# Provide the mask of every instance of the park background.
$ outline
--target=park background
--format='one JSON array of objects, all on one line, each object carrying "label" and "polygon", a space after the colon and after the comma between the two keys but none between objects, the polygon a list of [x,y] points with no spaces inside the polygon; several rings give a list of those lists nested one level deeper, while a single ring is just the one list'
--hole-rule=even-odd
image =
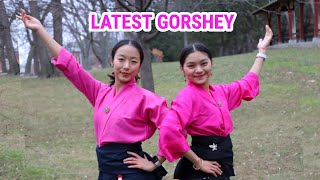
[{"label": "park background", "polygon": [[[0,179],[97,179],[98,171],[95,150],[96,143],[93,132],[92,108],[84,96],[73,87],[50,63],[51,55],[38,38],[24,27],[13,15],[22,7],[32,15],[39,18],[47,29],[57,41],[73,53],[81,64],[96,78],[107,83],[108,79],[106,75],[112,71],[109,64],[109,52],[113,45],[122,38],[136,38],[142,45],[146,54],[146,59],[142,71],[142,86],[166,98],[169,105],[179,90],[186,86],[177,61],[180,50],[188,43],[201,42],[207,45],[215,56],[212,83],[228,83],[244,76],[253,63],[256,53],[256,45],[259,38],[264,36],[264,25],[269,23],[275,34],[260,78],[261,84],[261,91],[259,96],[251,102],[244,102],[241,107],[231,113],[235,127],[232,136],[234,144],[236,179],[320,179],[320,136],[319,110],[320,106],[320,70],[319,19],[316,27],[315,15],[319,8],[319,0],[285,0],[273,1],[249,0],[211,1],[207,0],[191,1],[124,0],[110,1],[37,0],[24,1],[0,0],[0,23],[1,27],[0,50],[1,69],[0,84]],[[99,12],[108,11],[131,11],[176,12],[235,11],[238,15],[234,25],[234,31],[230,33],[159,33],[155,30],[150,33],[93,33],[88,31],[87,14],[91,11]],[[151,139],[143,143],[144,149],[151,154],[157,153],[157,131]],[[172,179],[175,163],[164,163],[169,172],[166,179]]]}]

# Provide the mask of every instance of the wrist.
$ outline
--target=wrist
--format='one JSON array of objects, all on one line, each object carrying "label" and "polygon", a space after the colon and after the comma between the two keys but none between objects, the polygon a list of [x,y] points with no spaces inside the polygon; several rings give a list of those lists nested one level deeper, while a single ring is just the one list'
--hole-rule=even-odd
[{"label": "wrist", "polygon": [[256,58],[262,58],[264,62],[267,58],[267,55],[264,53],[259,52],[258,54],[257,52]]},{"label": "wrist", "polygon": [[260,53],[266,54],[267,49],[265,48],[259,48],[258,51]]},{"label": "wrist", "polygon": [[41,34],[42,32],[46,31],[44,27],[42,26],[40,26],[40,27],[34,30],[37,34]]},{"label": "wrist", "polygon": [[199,158],[196,162],[196,163],[193,164],[193,168],[196,170],[200,170],[202,167],[204,162],[203,159]]},{"label": "wrist", "polygon": [[154,156],[152,159],[153,164],[155,165],[155,169],[161,166],[162,165],[157,156]]}]

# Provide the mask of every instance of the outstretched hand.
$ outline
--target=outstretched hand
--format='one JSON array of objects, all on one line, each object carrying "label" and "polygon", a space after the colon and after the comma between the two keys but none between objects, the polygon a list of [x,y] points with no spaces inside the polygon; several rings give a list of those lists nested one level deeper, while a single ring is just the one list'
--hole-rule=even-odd
[{"label": "outstretched hand", "polygon": [[266,31],[265,36],[263,40],[261,39],[260,39],[258,44],[257,47],[260,50],[258,51],[263,51],[265,53],[266,50],[270,43],[273,36],[273,33],[271,29],[267,24],[266,26]]},{"label": "outstretched hand", "polygon": [[41,22],[37,19],[29,15],[27,15],[25,10],[21,9],[21,15],[19,16],[17,15],[16,17],[21,20],[22,20],[25,26],[30,29],[35,31],[39,30],[42,26]]},{"label": "outstretched hand", "polygon": [[141,169],[145,171],[151,172],[155,170],[156,169],[156,165],[152,162],[148,160],[146,156],[144,154],[144,158],[143,158],[137,154],[133,152],[126,152],[134,157],[125,158],[123,161],[125,164],[129,164],[128,167],[129,168],[134,168]]}]

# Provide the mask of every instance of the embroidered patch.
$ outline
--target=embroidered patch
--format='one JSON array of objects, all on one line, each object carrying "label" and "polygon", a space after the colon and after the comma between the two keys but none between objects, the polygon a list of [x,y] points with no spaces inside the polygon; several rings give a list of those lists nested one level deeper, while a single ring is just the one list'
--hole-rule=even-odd
[{"label": "embroidered patch", "polygon": [[212,148],[212,151],[216,151],[217,149],[217,144],[213,143],[212,145],[209,145],[209,148]]}]

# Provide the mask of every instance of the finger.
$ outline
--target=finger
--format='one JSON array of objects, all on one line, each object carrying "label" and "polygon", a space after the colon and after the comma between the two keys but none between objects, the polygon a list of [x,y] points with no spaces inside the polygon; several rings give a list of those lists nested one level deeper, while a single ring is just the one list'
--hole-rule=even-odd
[{"label": "finger", "polygon": [[216,178],[217,176],[217,175],[213,169],[212,171],[211,175],[212,173]]},{"label": "finger", "polygon": [[220,168],[216,166],[216,167],[212,169],[218,174],[221,175],[223,173],[221,169]]},{"label": "finger", "polygon": [[269,35],[267,36],[272,36],[273,34],[272,30],[267,24],[266,26],[266,36]]},{"label": "finger", "polygon": [[22,8],[20,12],[22,13],[20,13],[22,17],[25,16],[25,12]]},{"label": "finger", "polygon": [[220,167],[222,166],[217,162],[215,161],[211,161],[212,164],[217,166]]},{"label": "finger", "polygon": [[125,161],[122,163],[127,164],[138,165],[138,162],[137,161],[133,161],[129,160],[130,161]]},{"label": "finger", "polygon": [[22,17],[18,15],[16,15],[16,19],[17,17],[18,19],[22,20]]},{"label": "finger", "polygon": [[133,152],[128,151],[127,153],[135,157],[135,158],[139,158],[138,159],[142,157],[137,154]]},{"label": "finger", "polygon": [[27,14],[26,13],[26,11],[25,10],[21,8],[21,13]]},{"label": "finger", "polygon": [[25,13],[21,13],[22,21],[25,22],[26,18],[25,16],[27,15]]},{"label": "finger", "polygon": [[137,160],[137,159],[133,157],[129,157],[129,158],[124,159],[124,161],[132,161]]},{"label": "finger", "polygon": [[29,20],[33,19],[31,18],[33,17],[29,15],[25,15],[25,17]]},{"label": "finger", "polygon": [[131,168],[136,168],[141,169],[141,166],[139,165],[130,165],[126,167]]},{"label": "finger", "polygon": [[146,155],[144,153],[144,159],[147,159]]}]

